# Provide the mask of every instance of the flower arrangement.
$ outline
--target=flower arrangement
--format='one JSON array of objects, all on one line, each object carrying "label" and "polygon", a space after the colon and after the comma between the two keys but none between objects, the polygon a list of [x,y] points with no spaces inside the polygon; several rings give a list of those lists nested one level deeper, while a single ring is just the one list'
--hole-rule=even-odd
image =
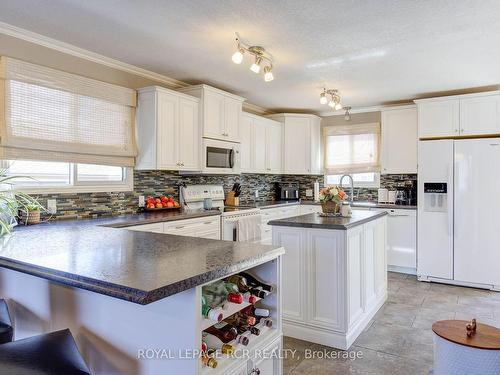
[{"label": "flower arrangement", "polygon": [[320,190],[319,197],[322,207],[324,213],[333,214],[337,214],[340,210],[340,206],[343,201],[347,199],[347,195],[342,189],[334,185],[329,187],[323,188]]}]

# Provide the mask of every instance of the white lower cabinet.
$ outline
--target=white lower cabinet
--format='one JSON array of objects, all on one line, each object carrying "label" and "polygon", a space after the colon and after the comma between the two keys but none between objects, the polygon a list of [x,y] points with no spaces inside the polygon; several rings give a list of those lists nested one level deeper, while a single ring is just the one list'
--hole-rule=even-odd
[{"label": "white lower cabinet", "polygon": [[187,236],[219,240],[221,238],[220,225],[220,216],[216,215],[216,216],[203,217],[199,218],[178,220],[158,223],[140,225],[127,227],[126,229],[140,231],[170,234],[182,236]]},{"label": "white lower cabinet", "polygon": [[284,247],[286,251],[283,257],[283,329],[285,335],[341,349],[347,350],[387,298],[386,256],[386,216],[347,230],[336,230],[273,226],[273,244]]},{"label": "white lower cabinet", "polygon": [[274,341],[267,346],[263,347],[258,358],[249,361],[248,366],[249,364],[247,375],[282,375],[282,361],[280,358],[282,346],[282,340],[280,336],[279,338]]},{"label": "white lower cabinet", "polygon": [[300,207],[302,206],[296,205],[291,205],[293,206],[285,207],[267,208],[261,209],[261,219],[262,217],[261,226],[261,244],[272,244],[272,227],[266,224],[270,221],[274,220],[286,218],[300,215]]}]

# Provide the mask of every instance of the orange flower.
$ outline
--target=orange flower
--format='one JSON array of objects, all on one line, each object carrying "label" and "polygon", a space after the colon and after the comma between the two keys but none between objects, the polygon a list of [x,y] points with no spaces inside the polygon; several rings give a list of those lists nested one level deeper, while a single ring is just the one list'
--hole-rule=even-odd
[{"label": "orange flower", "polygon": [[339,191],[339,194],[338,194],[340,198],[340,199],[344,200],[347,196],[347,194],[343,191]]}]

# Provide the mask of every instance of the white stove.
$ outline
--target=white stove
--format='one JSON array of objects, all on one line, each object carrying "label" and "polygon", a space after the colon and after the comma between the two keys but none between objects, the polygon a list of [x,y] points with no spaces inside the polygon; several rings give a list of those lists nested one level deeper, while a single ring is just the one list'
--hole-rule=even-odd
[{"label": "white stove", "polygon": [[237,229],[238,227],[237,222],[241,217],[260,215],[260,209],[251,207],[244,207],[224,206],[224,201],[225,197],[222,185],[188,185],[180,188],[180,201],[185,210],[197,210],[204,209],[207,203],[206,200],[210,200],[212,209],[216,209],[221,211],[221,235],[223,240],[229,240],[236,241],[238,237]]}]

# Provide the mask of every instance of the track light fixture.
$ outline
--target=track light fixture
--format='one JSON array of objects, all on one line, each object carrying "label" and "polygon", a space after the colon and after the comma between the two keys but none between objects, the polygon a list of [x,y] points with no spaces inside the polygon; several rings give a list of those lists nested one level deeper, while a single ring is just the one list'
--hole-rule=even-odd
[{"label": "track light fixture", "polygon": [[344,119],[347,121],[350,121],[351,120],[351,116],[350,112],[351,108],[350,106],[345,106],[347,107],[343,107],[343,108],[345,111]]},{"label": "track light fixture", "polygon": [[271,56],[267,53],[263,47],[259,46],[250,46],[242,42],[237,32],[236,35],[237,49],[232,56],[232,61],[236,64],[241,64],[245,53],[249,53],[250,55],[254,56],[254,61],[250,68],[251,71],[257,74],[259,74],[261,70],[261,67],[263,67],[264,75],[264,81],[267,82],[274,80],[274,76],[272,72],[273,67],[272,60]]},{"label": "track light fixture", "polygon": [[320,104],[327,104],[334,110],[338,110],[342,109],[342,104],[340,103],[341,99],[340,100],[340,95],[337,89],[328,89],[324,88],[322,93],[320,95]]}]

